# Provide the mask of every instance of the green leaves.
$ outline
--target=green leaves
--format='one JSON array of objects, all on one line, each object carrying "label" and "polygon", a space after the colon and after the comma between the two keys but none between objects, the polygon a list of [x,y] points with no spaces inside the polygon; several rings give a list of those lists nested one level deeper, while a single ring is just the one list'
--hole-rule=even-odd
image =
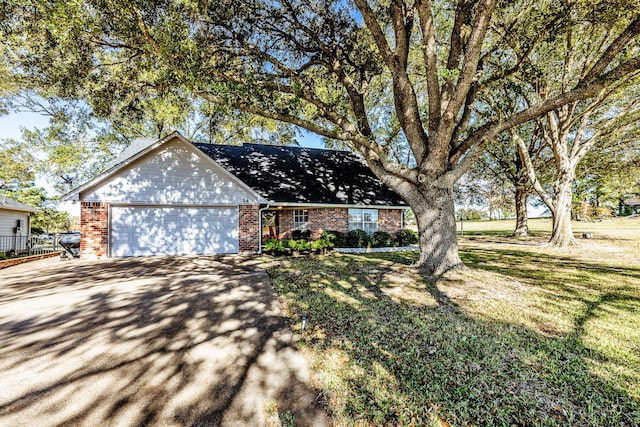
[{"label": "green leaves", "polygon": [[0,140],[0,175],[0,190],[9,191],[18,191],[28,183],[32,183],[35,178],[34,173],[34,158],[28,147],[18,141],[12,139],[10,140]]}]

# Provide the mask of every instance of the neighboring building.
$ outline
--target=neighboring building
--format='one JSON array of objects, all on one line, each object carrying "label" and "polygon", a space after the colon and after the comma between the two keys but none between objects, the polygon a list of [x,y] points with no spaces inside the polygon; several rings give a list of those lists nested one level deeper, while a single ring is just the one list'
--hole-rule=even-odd
[{"label": "neighboring building", "polygon": [[1,195],[0,196],[0,253],[6,254],[12,252],[16,253],[25,252],[29,249],[27,245],[30,236],[31,216],[39,210]]},{"label": "neighboring building", "polygon": [[392,232],[402,228],[403,216],[407,206],[403,200],[379,181],[359,157],[349,152],[295,147],[252,144],[237,146],[202,144],[193,144],[176,132],[158,141],[139,140],[126,150],[106,172],[69,193],[64,198],[81,201],[81,255],[87,257],[105,257],[200,254],[220,254],[259,251],[261,242],[270,237],[318,237],[323,230],[345,231],[358,228],[371,233],[377,230]]},{"label": "neighboring building", "polygon": [[636,214],[640,213],[640,197],[636,196],[638,197],[634,197],[627,199],[623,202],[625,206],[629,207],[630,210],[632,214]]}]

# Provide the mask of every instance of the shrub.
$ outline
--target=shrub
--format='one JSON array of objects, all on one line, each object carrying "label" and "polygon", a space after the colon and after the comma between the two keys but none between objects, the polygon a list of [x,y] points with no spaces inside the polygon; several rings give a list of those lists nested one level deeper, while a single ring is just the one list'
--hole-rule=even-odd
[{"label": "shrub", "polygon": [[475,209],[469,208],[471,209],[460,209],[457,211],[456,218],[457,220],[470,221],[479,221],[483,219],[484,215],[481,211]]},{"label": "shrub", "polygon": [[302,239],[296,240],[292,239],[285,242],[288,242],[288,247],[293,251],[300,251],[307,250],[311,249],[311,244],[307,241]]},{"label": "shrub", "polygon": [[347,234],[339,231],[324,231],[321,236],[321,238],[326,236],[331,242],[334,246],[339,248],[342,247],[347,247]]},{"label": "shrub", "polygon": [[372,235],[373,247],[389,247],[393,246],[394,241],[393,236],[389,233],[382,231],[377,231]]},{"label": "shrub", "polygon": [[312,249],[317,250],[332,248],[334,245],[331,240],[331,236],[335,236],[332,234],[328,233],[325,235],[326,232],[323,232],[320,238],[312,242],[311,245]]},{"label": "shrub", "polygon": [[4,253],[0,253],[0,260],[4,260],[8,259],[8,256]]},{"label": "shrub", "polygon": [[394,239],[398,246],[405,246],[414,244],[418,243],[419,239],[419,235],[415,231],[407,229],[402,229],[397,231],[394,235]]},{"label": "shrub", "polygon": [[310,242],[306,240],[303,239],[298,241],[298,245],[301,251],[302,250],[310,250],[311,248],[312,247]]},{"label": "shrub", "polygon": [[336,237],[333,233],[327,231],[323,231],[320,237],[317,241],[322,241],[326,248],[332,248],[335,246],[334,241]]},{"label": "shrub", "polygon": [[277,239],[270,239],[265,242],[265,243],[263,247],[263,251],[268,252],[278,253],[282,253],[285,252],[285,246],[283,242]]},{"label": "shrub", "polygon": [[596,216],[600,218],[608,217],[612,217],[613,215],[611,208],[605,207],[596,207],[595,212]]},{"label": "shrub", "polygon": [[349,247],[356,247],[358,248],[371,246],[372,242],[372,238],[364,230],[358,229],[348,231],[347,236],[347,243]]}]

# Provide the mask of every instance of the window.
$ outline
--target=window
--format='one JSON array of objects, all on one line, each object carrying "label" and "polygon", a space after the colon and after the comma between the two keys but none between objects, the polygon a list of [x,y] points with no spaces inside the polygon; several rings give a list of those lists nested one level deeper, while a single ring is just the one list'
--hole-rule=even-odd
[{"label": "window", "polygon": [[373,234],[374,232],[378,230],[378,211],[375,209],[349,209],[348,212],[349,230],[359,229],[363,230],[369,234]]},{"label": "window", "polygon": [[308,229],[308,210],[294,210],[293,214],[294,230],[305,231]]}]

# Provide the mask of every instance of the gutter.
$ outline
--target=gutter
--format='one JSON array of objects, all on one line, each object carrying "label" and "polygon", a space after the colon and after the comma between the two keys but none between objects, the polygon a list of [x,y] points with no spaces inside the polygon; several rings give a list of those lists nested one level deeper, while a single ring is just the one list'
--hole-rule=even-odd
[{"label": "gutter", "polygon": [[279,202],[269,202],[272,203],[272,208],[295,208],[299,207],[316,208],[354,208],[363,209],[361,208],[370,209],[400,209],[405,210],[410,207],[407,205],[377,205],[355,204],[329,204],[319,203]]},{"label": "gutter", "polygon": [[258,255],[262,254],[262,213],[266,210],[270,208],[270,204],[268,202],[267,204],[264,208],[260,208],[258,212],[259,214],[259,244]]}]

